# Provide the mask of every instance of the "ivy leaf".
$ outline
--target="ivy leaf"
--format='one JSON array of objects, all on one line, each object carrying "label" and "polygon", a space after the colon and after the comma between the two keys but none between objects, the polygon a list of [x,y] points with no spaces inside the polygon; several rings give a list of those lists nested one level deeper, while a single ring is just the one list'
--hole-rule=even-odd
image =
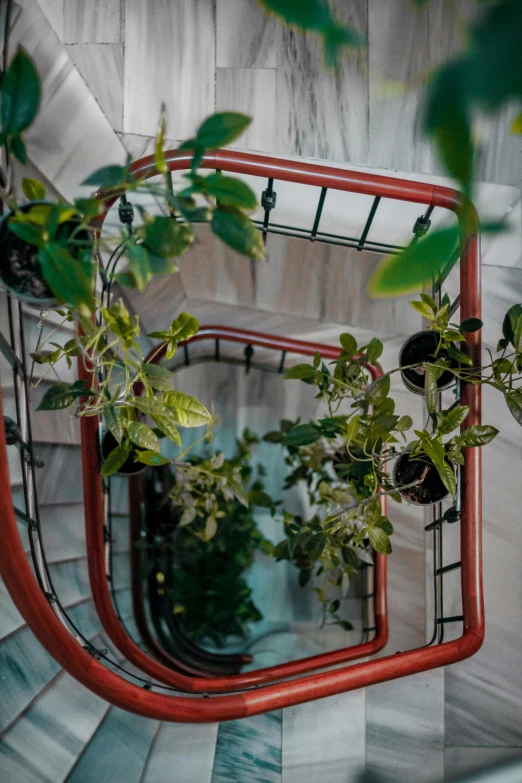
[{"label": "ivy leaf", "polygon": [[235,251],[254,260],[266,260],[266,253],[261,233],[247,216],[235,207],[223,207],[214,208],[211,223],[211,227],[214,234]]},{"label": "ivy leaf", "polygon": [[119,165],[109,165],[96,170],[84,180],[81,184],[85,186],[93,186],[103,188],[112,188],[123,184],[129,181],[130,174],[127,168]]},{"label": "ivy leaf", "polygon": [[179,391],[171,391],[163,395],[163,399],[165,403],[170,409],[174,409],[177,421],[181,426],[188,427],[196,427],[209,424],[212,420],[212,416],[202,403],[191,396]]},{"label": "ivy leaf", "polygon": [[186,141],[180,145],[179,150],[190,149],[215,149],[229,145],[239,137],[246,129],[252,121],[250,117],[236,112],[217,112],[209,117],[199,126],[195,138]]},{"label": "ivy leaf", "polygon": [[392,297],[418,290],[422,285],[431,281],[433,276],[437,276],[446,266],[458,246],[460,235],[458,225],[447,228],[435,229],[417,242],[412,244],[402,254],[389,256],[379,263],[368,282],[368,294],[374,298]]},{"label": "ivy leaf", "polygon": [[342,333],[340,336],[340,343],[343,349],[351,358],[357,353],[357,341],[355,337],[349,333]]},{"label": "ivy leaf", "polygon": [[103,463],[101,472],[102,478],[106,478],[117,472],[123,465],[129,456],[130,450],[126,444],[121,444],[111,451]]},{"label": "ivy leaf", "polygon": [[287,370],[284,376],[284,380],[297,379],[302,379],[314,377],[316,373],[315,367],[307,364],[299,364],[292,367]]},{"label": "ivy leaf", "polygon": [[144,423],[140,422],[131,422],[128,428],[128,436],[135,444],[141,448],[151,451],[155,451],[159,450],[159,440],[150,427]]},{"label": "ivy leaf", "polygon": [[79,396],[73,386],[64,382],[57,382],[46,391],[36,411],[45,410],[59,410],[69,407],[75,400]]},{"label": "ivy leaf", "polygon": [[61,301],[85,314],[91,313],[93,308],[93,288],[92,267],[88,272],[85,264],[78,259],[74,258],[66,248],[54,242],[49,242],[39,250],[38,257],[44,277],[52,291]]},{"label": "ivy leaf", "polygon": [[37,179],[27,178],[22,178],[22,190],[24,194],[29,201],[44,200],[46,195],[46,190],[44,185]]},{"label": "ivy leaf", "polygon": [[191,226],[177,222],[174,218],[165,216],[158,216],[146,223],[144,229],[144,247],[156,256],[168,259],[174,259],[182,256],[194,240],[194,233]]},{"label": "ivy leaf", "polygon": [[123,429],[117,408],[113,403],[109,403],[104,406],[104,420],[107,427],[119,444],[123,437]]},{"label": "ivy leaf", "polygon": [[[39,77],[34,62],[23,48],[19,46],[5,73],[0,86],[1,105],[0,109],[1,133],[3,139],[8,136],[18,137],[34,122],[39,106],[41,89]],[[14,154],[21,152],[21,148],[15,142]],[[22,161],[20,155],[17,155],[18,159]]]},{"label": "ivy leaf", "polygon": [[160,453],[155,451],[149,450],[144,451],[137,451],[136,454],[135,460],[141,463],[151,466],[159,466],[164,465],[169,463],[169,460]]},{"label": "ivy leaf", "polygon": [[372,548],[378,553],[386,556],[392,552],[392,548],[389,537],[383,530],[378,527],[372,526],[367,529],[368,535]]},{"label": "ivy leaf", "polygon": [[289,446],[299,447],[314,444],[321,436],[321,431],[317,426],[311,423],[294,426],[285,436],[284,443]]},{"label": "ivy leaf", "polygon": [[202,179],[205,192],[213,197],[222,205],[237,207],[247,210],[254,210],[258,205],[256,196],[249,186],[244,182],[233,177],[224,176],[223,174],[218,172]]}]

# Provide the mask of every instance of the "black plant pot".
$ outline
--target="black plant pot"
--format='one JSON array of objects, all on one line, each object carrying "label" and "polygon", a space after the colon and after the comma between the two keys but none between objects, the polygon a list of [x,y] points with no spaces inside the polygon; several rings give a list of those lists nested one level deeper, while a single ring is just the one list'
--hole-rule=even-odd
[{"label": "black plant pot", "polygon": [[[438,343],[438,336],[430,330],[424,330],[414,334],[403,344],[399,356],[399,367],[416,364],[420,365],[434,361],[438,358],[443,358],[449,362],[449,367],[459,368],[459,363],[448,355],[447,351],[441,350],[435,358],[435,353]],[[421,367],[401,370],[401,377],[406,387],[414,393],[423,394],[425,386],[425,370]],[[451,371],[445,370],[437,380],[437,386],[441,391],[451,386],[455,379]]]},{"label": "black plant pot", "polygon": [[[145,464],[135,461],[133,451],[131,451],[129,456],[116,473],[116,475],[127,476],[134,475],[142,472],[147,467]],[[105,460],[108,456],[119,444],[110,431],[107,431],[102,439],[101,448],[102,457]]]},{"label": "black plant pot", "polygon": [[[393,478],[394,485],[405,500],[415,505],[428,506],[442,501],[449,493],[433,463],[424,456],[422,461],[411,459],[409,453],[404,453],[399,456],[394,465]],[[419,480],[427,467],[427,472],[421,483],[403,490],[399,488]]]},{"label": "black plant pot", "polygon": [[[0,285],[17,299],[42,308],[52,308],[58,304],[58,300],[44,278],[38,258],[38,248],[34,245],[23,240],[10,230],[8,222],[13,213],[9,212],[0,218]],[[67,221],[60,225],[54,239],[58,244],[68,247],[68,241],[77,225],[74,221]],[[50,202],[42,201],[35,201],[20,206],[19,211],[26,212],[34,206],[52,206]],[[77,238],[87,244],[90,240],[90,235],[86,230],[78,233]],[[74,258],[79,256],[81,250],[79,246],[69,249]]]}]

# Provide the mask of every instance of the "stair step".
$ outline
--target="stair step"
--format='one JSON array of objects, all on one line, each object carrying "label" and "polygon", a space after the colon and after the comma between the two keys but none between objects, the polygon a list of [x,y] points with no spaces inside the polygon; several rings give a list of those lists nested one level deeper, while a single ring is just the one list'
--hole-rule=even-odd
[{"label": "stair step", "polygon": [[49,563],[85,556],[86,552],[85,537],[85,526],[84,507],[82,502],[68,504],[43,506],[40,510],[40,521],[43,539],[47,558]]},{"label": "stair step", "polygon": [[150,756],[141,783],[199,783],[211,783],[218,728],[218,724],[181,724],[163,723],[161,727],[151,750]]},{"label": "stair step", "polygon": [[68,783],[115,783],[120,780],[126,783],[140,783],[143,770],[148,758],[152,743],[158,726],[158,722],[112,707],[105,716],[92,738],[67,778]]},{"label": "stair step", "polygon": [[281,783],[282,777],[282,711],[274,712],[220,724],[218,732],[213,773],[211,783]]}]

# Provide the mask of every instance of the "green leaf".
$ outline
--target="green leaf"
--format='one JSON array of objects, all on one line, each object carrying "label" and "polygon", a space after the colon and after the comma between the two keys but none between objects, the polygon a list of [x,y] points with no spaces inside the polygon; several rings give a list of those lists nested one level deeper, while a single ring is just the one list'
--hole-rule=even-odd
[{"label": "green leaf", "polygon": [[[40,100],[40,81],[34,62],[23,48],[19,47],[9,65],[0,85],[0,97],[1,101],[0,116],[2,137],[11,136],[16,138],[32,124],[36,116]],[[15,141],[13,152],[20,159],[21,146]]]},{"label": "green leaf", "polygon": [[480,319],[476,318],[468,318],[461,322],[458,329],[462,332],[466,332],[468,333],[477,331],[483,327],[483,323]]},{"label": "green leaf", "polygon": [[17,222],[16,219],[9,219],[9,227],[10,231],[24,241],[34,245],[41,248],[44,244],[42,236],[42,231],[37,227],[29,223],[21,222]]},{"label": "green leaf", "polygon": [[456,429],[465,419],[469,411],[469,406],[458,406],[447,413],[441,414],[437,428],[438,433],[442,435],[448,434]]},{"label": "green leaf", "polygon": [[125,254],[129,263],[129,267],[133,277],[136,282],[136,286],[142,293],[146,288],[147,284],[151,276],[148,251],[145,247],[134,242],[130,242],[126,247]]},{"label": "green leaf", "polygon": [[46,196],[46,190],[44,185],[37,179],[27,178],[23,177],[22,180],[22,190],[24,194],[29,201],[43,200]]},{"label": "green leaf", "polygon": [[460,240],[460,235],[458,225],[447,228],[436,229],[410,246],[400,254],[386,257],[377,267],[372,275],[368,284],[368,292],[370,296],[378,298],[391,297],[416,291],[422,285],[429,282],[445,268],[456,249]]},{"label": "green leaf", "polygon": [[519,113],[513,120],[510,126],[509,130],[510,134],[515,134],[517,135],[522,134],[522,113]]},{"label": "green leaf", "polygon": [[182,392],[176,391],[166,392],[163,399],[170,409],[174,409],[177,421],[181,426],[188,427],[196,427],[209,424],[212,420],[212,416],[202,403],[193,397]]},{"label": "green leaf", "polygon": [[119,165],[109,165],[96,170],[80,184],[87,186],[93,186],[103,188],[113,188],[128,182],[129,178],[129,172],[127,168]]},{"label": "green leaf", "polygon": [[350,333],[342,333],[340,336],[340,343],[343,349],[350,357],[350,358],[356,355],[358,346],[357,341]]},{"label": "green leaf", "polygon": [[427,303],[414,300],[409,302],[412,308],[418,312],[423,316],[433,321],[435,317],[434,315],[433,308]]},{"label": "green leaf", "polygon": [[389,535],[393,534],[394,530],[393,526],[390,520],[385,516],[381,516],[374,524],[373,526],[382,530],[389,536]]},{"label": "green leaf", "polygon": [[196,147],[204,149],[215,149],[229,145],[239,137],[251,123],[251,118],[245,115],[234,112],[217,112],[206,119],[199,127],[195,138],[187,141],[180,145],[179,149],[192,149]]},{"label": "green leaf", "polygon": [[169,460],[160,453],[155,451],[149,450],[144,451],[137,451],[136,453],[135,460],[143,464],[151,466],[159,466],[164,465],[169,463]]},{"label": "green leaf", "polygon": [[109,454],[102,464],[101,476],[105,478],[112,475],[118,471],[129,457],[130,451],[129,447],[125,444],[121,444],[112,451]]},{"label": "green leaf", "polygon": [[377,338],[373,337],[370,342],[367,346],[365,350],[365,354],[368,361],[373,364],[379,359],[382,354],[383,350],[383,345],[381,341]]},{"label": "green leaf", "polygon": [[460,448],[478,447],[486,445],[495,438],[499,431],[494,427],[490,425],[473,425],[451,440],[458,444]]},{"label": "green leaf", "polygon": [[179,343],[187,340],[198,332],[199,328],[199,323],[197,319],[187,312],[182,312],[177,318],[172,321],[168,332],[162,331],[151,332],[148,336],[160,339],[167,342],[166,358],[169,359],[174,355]]},{"label": "green leaf", "polygon": [[366,394],[369,400],[375,405],[382,403],[385,400],[389,393],[391,384],[391,380],[389,375],[383,375],[371,383],[368,387]]},{"label": "green leaf", "polygon": [[130,422],[128,429],[128,437],[139,447],[151,451],[155,451],[159,450],[159,441],[157,437],[149,426],[140,422]]},{"label": "green leaf", "polygon": [[506,340],[513,345],[515,345],[515,332],[518,320],[522,314],[522,304],[515,304],[508,310],[504,318],[502,328],[503,335]]},{"label": "green leaf", "polygon": [[148,378],[172,379],[172,372],[166,368],[158,364],[146,363],[142,364],[142,371]]},{"label": "green leaf", "polygon": [[118,443],[120,443],[123,437],[123,429],[117,407],[112,403],[105,405],[103,413],[105,424]]},{"label": "green leaf", "polygon": [[453,468],[445,459],[441,465],[437,464],[436,467],[440,477],[446,488],[454,500],[456,497],[456,491],[457,489],[455,473]]},{"label": "green leaf", "polygon": [[261,233],[247,216],[237,209],[232,207],[217,207],[213,212],[211,223],[211,227],[214,234],[235,251],[254,260],[266,260],[266,253]]},{"label": "green leaf", "polygon": [[172,423],[169,417],[160,415],[152,414],[151,417],[159,430],[182,450],[182,442],[178,431],[174,423]]},{"label": "green leaf", "polygon": [[306,547],[306,553],[309,559],[312,563],[316,562],[322,554],[326,545],[327,541],[327,537],[325,533],[320,533],[311,537]]},{"label": "green leaf", "polygon": [[214,516],[209,516],[206,520],[204,531],[204,541],[210,541],[216,534],[218,529],[218,525],[217,521]]},{"label": "green leaf", "polygon": [[306,364],[299,364],[295,365],[287,370],[284,376],[284,380],[299,379],[311,378],[316,375],[316,371],[314,367],[310,365]]},{"label": "green leaf", "polygon": [[248,210],[254,210],[258,205],[256,195],[246,183],[233,177],[225,176],[217,171],[216,173],[204,178],[204,190],[221,204],[227,206],[233,206]]},{"label": "green leaf", "polygon": [[27,160],[27,149],[22,137],[18,135],[19,136],[15,136],[7,137],[8,147],[12,155],[22,164],[26,164]]},{"label": "green leaf", "polygon": [[522,392],[513,390],[513,391],[506,392],[505,397],[508,408],[511,413],[516,420],[518,424],[522,426]]},{"label": "green leaf", "polygon": [[135,408],[148,415],[170,416],[170,411],[166,404],[157,399],[152,397],[148,398],[143,397],[133,397],[128,400]]},{"label": "green leaf", "polygon": [[426,404],[429,413],[433,412],[437,409],[439,391],[437,384],[437,377],[435,368],[430,363],[426,367],[424,388]]},{"label": "green leaf", "polygon": [[194,240],[194,233],[191,226],[177,222],[174,218],[165,216],[158,216],[146,223],[144,229],[144,247],[156,256],[168,259],[174,259],[182,256]]},{"label": "green leaf", "polygon": [[37,408],[37,411],[44,410],[59,410],[69,407],[75,400],[79,396],[76,392],[73,386],[64,382],[57,382],[47,390]]},{"label": "green leaf", "polygon": [[399,418],[399,420],[396,425],[395,429],[400,432],[403,432],[408,430],[412,427],[413,423],[412,419],[408,414]]},{"label": "green leaf", "polygon": [[377,527],[371,527],[367,528],[368,536],[372,547],[378,554],[389,555],[392,551],[392,547],[388,536],[385,531]]},{"label": "green leaf", "polygon": [[154,154],[154,160],[157,171],[162,174],[166,174],[168,170],[165,157],[164,150],[166,131],[166,126],[165,109],[163,105],[162,109],[159,126],[155,141]]},{"label": "green leaf", "polygon": [[44,277],[52,291],[61,301],[85,314],[92,312],[93,306],[93,288],[92,265],[89,270],[81,260],[74,258],[68,250],[57,243],[49,242],[39,250],[38,257]]},{"label": "green leaf", "polygon": [[102,202],[101,200],[92,198],[91,199],[85,198],[77,198],[74,203],[77,210],[84,216],[88,218],[95,217],[99,215],[101,210]]},{"label": "green leaf", "polygon": [[468,365],[472,365],[472,360],[467,354],[451,345],[448,345],[447,348],[448,353],[452,358],[461,363]]},{"label": "green leaf", "polygon": [[320,439],[321,435],[320,429],[315,425],[311,423],[294,426],[285,436],[284,441],[286,445],[297,447],[310,445]]}]

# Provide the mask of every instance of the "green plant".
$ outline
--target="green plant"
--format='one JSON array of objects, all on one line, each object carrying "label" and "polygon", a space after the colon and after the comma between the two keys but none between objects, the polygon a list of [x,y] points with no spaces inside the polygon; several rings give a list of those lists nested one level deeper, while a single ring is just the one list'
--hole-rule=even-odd
[{"label": "green plant", "polygon": [[[157,534],[153,544],[149,545],[156,574],[157,589],[163,592],[187,632],[195,641],[209,642],[222,647],[230,636],[247,637],[250,623],[261,620],[262,616],[252,597],[252,591],[245,578],[245,573],[251,565],[256,551],[271,553],[272,545],[259,531],[252,513],[252,506],[259,505],[275,510],[276,505],[266,493],[261,475],[255,476],[250,461],[252,449],[259,439],[246,429],[241,439],[237,441],[235,454],[228,460],[219,452],[203,458],[191,457],[190,461],[177,465],[172,480],[168,531],[159,543]],[[154,559],[159,550],[165,553],[162,559]]]}]

